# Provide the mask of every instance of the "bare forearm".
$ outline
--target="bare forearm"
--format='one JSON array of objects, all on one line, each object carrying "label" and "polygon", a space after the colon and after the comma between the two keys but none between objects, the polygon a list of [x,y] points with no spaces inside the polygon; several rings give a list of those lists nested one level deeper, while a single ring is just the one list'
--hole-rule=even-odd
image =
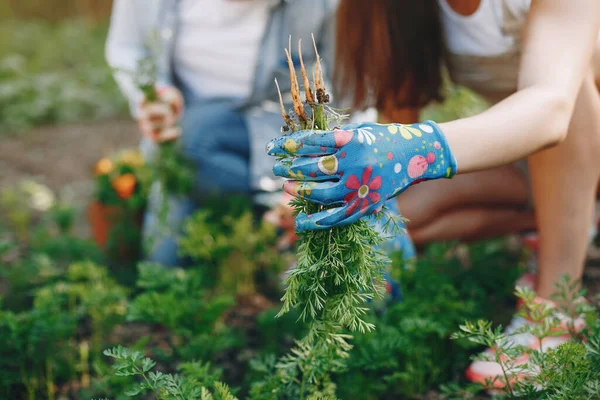
[{"label": "bare forearm", "polygon": [[571,108],[568,99],[550,92],[545,92],[538,88],[528,88],[520,91],[485,112],[475,116],[446,123],[440,124],[457,161],[459,173],[467,173],[499,166],[513,162],[539,150],[556,144],[563,140],[566,134],[571,113]]},{"label": "bare forearm", "polygon": [[442,125],[457,162],[459,172],[464,173],[498,166],[518,160],[546,147],[557,144],[565,139],[577,97],[585,77],[589,72],[600,25],[600,3],[596,0],[582,0],[577,3],[578,7],[562,0],[533,0],[524,37],[524,44],[519,75],[519,91],[480,115]]}]

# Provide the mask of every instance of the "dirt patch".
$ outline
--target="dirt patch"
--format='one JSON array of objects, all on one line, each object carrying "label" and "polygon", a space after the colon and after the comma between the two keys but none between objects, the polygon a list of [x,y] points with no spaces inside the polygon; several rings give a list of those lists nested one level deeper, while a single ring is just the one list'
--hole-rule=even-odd
[{"label": "dirt patch", "polygon": [[128,120],[115,120],[96,123],[87,123],[40,127],[28,131],[11,134],[2,134],[0,138],[0,189],[13,185],[25,179],[32,179],[49,187],[62,198],[72,204],[78,212],[78,218],[81,222],[75,224],[77,233],[87,237],[88,231],[84,210],[90,200],[94,188],[92,178],[93,168],[98,159],[121,149],[138,147],[139,133],[135,122]]},{"label": "dirt patch", "polygon": [[89,180],[93,166],[99,158],[120,149],[135,147],[139,141],[139,135],[135,122],[125,120],[98,123],[65,125],[42,127],[28,131],[14,134],[3,134],[0,149],[0,187],[16,183],[25,178],[35,179],[47,185],[54,190],[59,191],[72,184]]}]

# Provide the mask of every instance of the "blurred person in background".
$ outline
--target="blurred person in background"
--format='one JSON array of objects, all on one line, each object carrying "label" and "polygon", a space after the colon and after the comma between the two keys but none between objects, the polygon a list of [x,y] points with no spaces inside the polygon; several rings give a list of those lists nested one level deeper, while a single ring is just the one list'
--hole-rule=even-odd
[{"label": "blurred person in background", "polygon": [[[311,179],[319,181],[306,198],[322,204],[341,204],[335,210],[296,218],[299,229],[321,229],[349,223],[378,210],[382,202],[412,188],[398,197],[400,209],[409,220],[408,229],[417,242],[490,236],[537,228],[539,235],[538,275],[535,287],[539,301],[553,306],[549,299],[560,276],[566,274],[578,280],[582,277],[600,170],[600,97],[594,82],[599,82],[600,60],[600,4],[595,0],[583,0],[574,5],[560,0],[428,0],[418,1],[374,0],[342,0],[337,18],[336,81],[357,109],[376,106],[382,122],[412,123],[418,121],[420,109],[432,100],[440,100],[443,81],[442,64],[446,65],[453,80],[482,94],[493,106],[482,114],[438,125],[431,121],[411,125],[391,124],[354,124],[318,135],[293,134],[291,138],[323,151],[300,153],[291,168],[300,167],[304,178],[286,183],[286,191],[299,196],[296,189]],[[468,370],[468,378],[478,382],[497,377],[502,371],[497,363],[477,361]],[[319,155],[339,154],[338,182],[331,182],[317,170]],[[513,338],[518,344],[534,347],[539,344],[531,335],[519,334]],[[277,138],[267,146],[271,155],[285,151]],[[513,332],[529,321],[515,317],[507,330]],[[553,347],[568,340],[566,336],[549,339],[546,345]],[[283,177],[295,179],[288,174],[276,164],[275,171]],[[367,134],[378,139],[372,143],[361,140]],[[412,187],[422,181],[455,177],[451,181],[442,179]],[[371,185],[369,179],[378,179],[377,187]],[[363,201],[356,203],[355,191]]]},{"label": "blurred person in background", "polygon": [[[106,50],[107,59],[123,92],[129,100],[132,115],[138,120],[143,135],[141,147],[146,158],[150,160],[156,147],[156,131],[168,131],[179,120],[183,132],[180,139],[184,154],[193,162],[196,172],[194,193],[190,198],[170,199],[168,222],[170,232],[179,233],[184,222],[207,198],[223,195],[253,196],[257,202],[270,202],[268,194],[280,190],[282,184],[272,175],[270,161],[264,154],[264,144],[273,136],[279,134],[282,125],[274,79],[278,79],[284,93],[289,92],[289,72],[283,49],[287,47],[290,34],[295,40],[302,39],[308,49],[312,48],[311,36],[313,32],[324,57],[331,53],[327,40],[333,37],[336,0],[115,0]],[[153,185],[144,224],[144,233],[153,245],[147,258],[165,265],[178,265],[176,235],[163,236],[157,227],[162,194],[159,185]],[[169,98],[185,105],[173,108],[173,114],[164,118],[153,113],[153,104],[147,102],[135,82],[134,75],[126,71],[136,71],[139,60],[152,54],[157,47],[157,81],[164,99]],[[310,51],[305,53],[305,63],[314,63],[314,53]]]}]

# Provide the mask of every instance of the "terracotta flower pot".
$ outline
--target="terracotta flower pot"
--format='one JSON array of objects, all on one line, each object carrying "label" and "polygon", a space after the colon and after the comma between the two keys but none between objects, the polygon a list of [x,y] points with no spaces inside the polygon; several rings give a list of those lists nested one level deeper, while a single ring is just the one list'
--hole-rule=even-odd
[{"label": "terracotta flower pot", "polygon": [[[108,206],[94,200],[88,207],[88,220],[90,224],[93,239],[100,248],[107,251],[114,250],[119,257],[127,257],[138,253],[139,249],[143,216],[142,210],[131,215],[127,215],[121,207],[117,206]],[[132,227],[137,231],[135,236],[128,236],[126,240],[119,240],[115,248],[109,250],[111,235],[119,234],[119,227],[125,222],[129,225],[126,226]],[[129,221],[124,221],[128,217]]]}]

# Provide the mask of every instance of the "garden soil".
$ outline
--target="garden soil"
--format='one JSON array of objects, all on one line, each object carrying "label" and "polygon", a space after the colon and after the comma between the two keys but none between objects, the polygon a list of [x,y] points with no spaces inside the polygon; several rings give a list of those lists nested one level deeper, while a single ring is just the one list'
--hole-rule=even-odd
[{"label": "garden soil", "polygon": [[75,225],[78,233],[87,236],[89,231],[86,220],[85,208],[90,202],[94,189],[92,177],[95,163],[101,158],[122,149],[138,147],[140,135],[135,122],[128,120],[115,120],[98,123],[87,123],[40,127],[25,132],[2,134],[0,148],[0,188],[8,187],[25,179],[32,179],[49,187],[63,199],[73,204],[78,212],[78,221]]}]

